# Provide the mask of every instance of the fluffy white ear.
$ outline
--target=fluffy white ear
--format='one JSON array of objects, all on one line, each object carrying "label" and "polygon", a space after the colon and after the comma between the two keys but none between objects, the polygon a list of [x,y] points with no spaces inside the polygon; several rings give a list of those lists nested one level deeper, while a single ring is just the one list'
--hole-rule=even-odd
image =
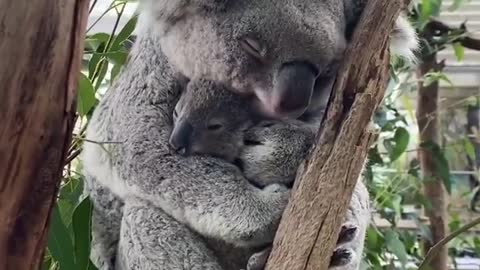
[{"label": "fluffy white ear", "polygon": [[393,55],[399,56],[404,58],[408,61],[414,62],[415,60],[414,52],[418,49],[419,44],[417,34],[415,30],[404,15],[401,15],[396,21],[394,29],[392,33],[391,40],[390,48]]}]

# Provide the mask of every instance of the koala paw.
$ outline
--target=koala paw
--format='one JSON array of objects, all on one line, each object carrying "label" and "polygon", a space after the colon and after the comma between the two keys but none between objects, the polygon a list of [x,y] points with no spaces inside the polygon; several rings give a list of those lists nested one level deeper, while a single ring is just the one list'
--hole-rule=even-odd
[{"label": "koala paw", "polygon": [[330,257],[330,262],[329,267],[332,268],[338,267],[345,266],[351,263],[354,259],[355,251],[351,248],[344,248],[340,246],[344,245],[354,240],[357,235],[357,231],[358,231],[357,227],[351,224],[344,224],[341,229],[339,236],[337,240],[337,247],[334,252],[331,258]]},{"label": "koala paw", "polygon": [[348,224],[344,224],[341,229],[341,231],[338,238],[337,245],[345,244],[346,243],[350,242],[354,239],[357,234],[357,227],[353,225]]},{"label": "koala paw", "polygon": [[272,183],[281,183],[287,185],[291,185],[295,177],[298,167],[303,160],[309,149],[315,134],[310,132],[307,128],[290,122],[267,121],[259,123],[258,125],[246,131],[244,145],[240,154],[241,168],[247,179],[259,186],[266,186]]},{"label": "koala paw", "polygon": [[329,268],[344,266],[348,264],[352,261],[354,252],[352,249],[348,249],[340,248],[335,250],[330,260]]},{"label": "koala paw", "polygon": [[262,192],[267,193],[265,194],[274,193],[285,193],[289,191],[287,187],[285,185],[279,184],[271,184],[263,188]]},{"label": "koala paw", "polygon": [[265,249],[252,255],[249,259],[247,263],[247,267],[246,270],[263,270],[265,266],[271,251],[271,247],[269,247]]}]

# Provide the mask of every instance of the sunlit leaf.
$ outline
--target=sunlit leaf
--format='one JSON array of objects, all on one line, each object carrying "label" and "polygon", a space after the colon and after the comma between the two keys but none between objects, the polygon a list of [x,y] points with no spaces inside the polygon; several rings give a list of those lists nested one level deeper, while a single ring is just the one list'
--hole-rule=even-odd
[{"label": "sunlit leaf", "polygon": [[396,129],[393,140],[395,144],[390,154],[390,159],[392,162],[396,160],[404,153],[407,148],[409,143],[410,135],[408,131],[404,128],[400,127]]},{"label": "sunlit leaf", "polygon": [[94,105],[96,101],[95,95],[95,91],[89,79],[82,73],[80,73],[78,93],[77,104],[77,111],[79,115],[83,116],[87,115]]},{"label": "sunlit leaf", "polygon": [[385,235],[386,244],[389,250],[398,258],[400,262],[404,265],[407,263],[408,256],[406,250],[406,249],[402,241],[400,241],[398,233],[394,231],[390,230],[388,230]]},{"label": "sunlit leaf", "polygon": [[456,57],[459,62],[463,61],[464,57],[464,47],[458,42],[456,42],[452,44],[455,54]]},{"label": "sunlit leaf", "polygon": [[435,168],[434,172],[443,182],[445,187],[450,195],[452,188],[449,165],[447,160],[445,157],[444,153],[440,147],[436,143],[430,142],[424,142],[419,146],[430,152],[434,162]]}]

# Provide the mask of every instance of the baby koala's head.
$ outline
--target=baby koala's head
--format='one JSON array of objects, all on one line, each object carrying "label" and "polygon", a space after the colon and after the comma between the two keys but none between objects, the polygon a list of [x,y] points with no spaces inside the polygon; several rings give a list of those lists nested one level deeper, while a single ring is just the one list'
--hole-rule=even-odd
[{"label": "baby koala's head", "polygon": [[237,158],[243,146],[243,141],[244,131],[250,127],[256,122],[250,100],[246,97],[236,94],[222,86],[210,81],[202,80],[190,81],[182,94],[175,108],[173,117],[174,125],[169,141],[170,145],[179,153],[184,155],[195,154],[206,154],[221,158],[231,162]]}]

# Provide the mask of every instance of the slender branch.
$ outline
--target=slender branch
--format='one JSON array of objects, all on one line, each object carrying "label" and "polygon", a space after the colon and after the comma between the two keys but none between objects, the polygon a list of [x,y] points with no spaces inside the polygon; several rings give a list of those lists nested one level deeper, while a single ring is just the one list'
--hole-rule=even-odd
[{"label": "slender branch", "polygon": [[92,12],[94,8],[97,3],[98,0],[93,0],[92,4],[91,5],[89,10],[89,14],[91,14],[91,12]]},{"label": "slender branch", "polygon": [[69,165],[76,157],[78,157],[82,150],[83,149],[77,149],[67,157],[64,163],[65,165]]},{"label": "slender branch", "polygon": [[419,270],[427,270],[426,266],[427,267],[429,263],[436,255],[441,248],[449,242],[461,234],[476,226],[480,224],[480,217],[476,219],[463,226],[454,232],[444,238],[433,246],[428,252],[422,263],[420,265],[418,269]]},{"label": "slender branch", "polygon": [[[428,22],[428,27],[435,31],[437,31],[441,33],[441,34],[445,34],[451,32],[467,33],[468,32],[465,25],[463,24],[459,27],[457,28],[451,27],[442,22],[437,20],[431,19],[429,23]],[[474,50],[480,50],[480,39],[476,39],[467,35],[463,35],[453,40],[454,44],[456,42],[460,43],[463,47],[468,48]]]}]

